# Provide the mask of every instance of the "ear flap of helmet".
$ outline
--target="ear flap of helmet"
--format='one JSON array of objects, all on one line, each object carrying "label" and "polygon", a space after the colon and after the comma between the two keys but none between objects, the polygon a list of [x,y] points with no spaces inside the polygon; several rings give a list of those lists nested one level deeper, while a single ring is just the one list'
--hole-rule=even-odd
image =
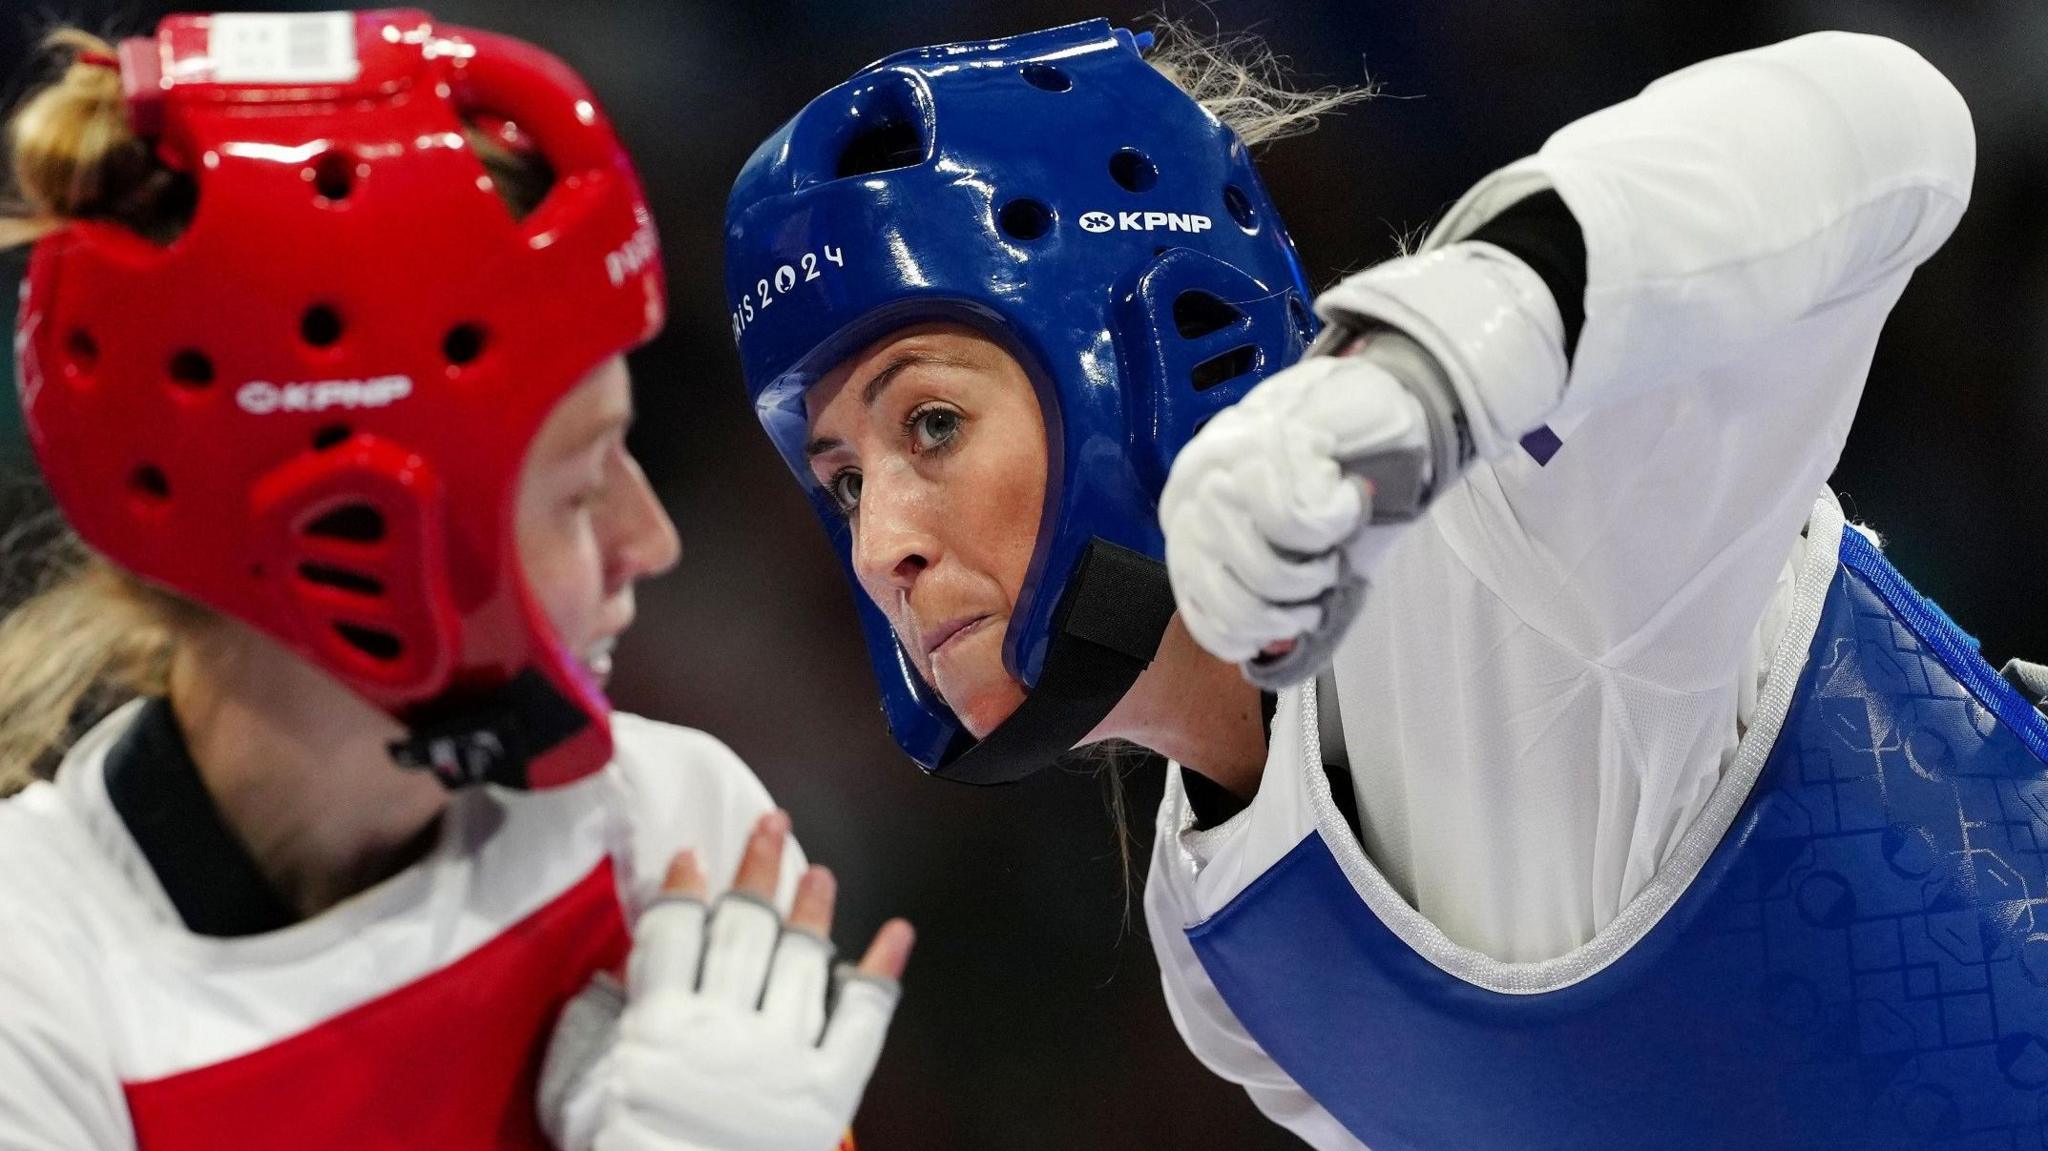
[{"label": "ear flap of helmet", "polygon": [[382,702],[418,699],[445,688],[461,644],[459,615],[439,574],[447,569],[443,532],[447,514],[441,481],[427,461],[385,438],[359,433],[339,445],[293,458],[260,481],[251,492],[251,517],[267,546],[250,579],[284,597],[286,612],[298,619],[305,641],[366,697]]},{"label": "ear flap of helmet", "polygon": [[1297,359],[1310,337],[1311,315],[1292,284],[1274,292],[1244,271],[1200,251],[1175,247],[1125,277],[1116,290],[1116,314],[1122,349],[1135,386],[1128,387],[1137,453],[1133,460],[1155,491],[1163,486],[1173,459],[1209,418],[1240,400],[1260,379]]}]

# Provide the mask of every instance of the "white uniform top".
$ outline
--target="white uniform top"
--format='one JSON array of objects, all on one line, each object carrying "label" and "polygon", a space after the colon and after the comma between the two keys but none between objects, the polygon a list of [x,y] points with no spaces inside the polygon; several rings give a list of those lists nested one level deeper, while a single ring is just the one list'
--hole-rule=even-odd
[{"label": "white uniform top", "polygon": [[[1392,549],[1332,667],[1369,860],[1439,938],[1429,957],[1458,955],[1512,986],[1588,944],[1643,892],[1709,802],[1752,716],[1779,637],[1805,596],[1818,604],[1799,532],[1845,441],[1881,326],[1914,268],[1944,242],[1966,206],[1975,162],[1969,111],[1949,83],[1908,48],[1875,37],[1824,34],[1697,64],[1555,134],[1539,153],[1490,176],[1451,211],[1429,246],[1451,244],[1532,191],[1556,189],[1583,228],[1588,254],[1586,319],[1562,406],[1548,422],[1564,446],[1543,466],[1521,451],[1475,467]],[[1145,904],[1171,1010],[1189,1046],[1216,1073],[1245,1085],[1262,1110],[1320,1149],[1360,1146],[1266,1056],[1224,1006],[1181,932],[1216,913],[1317,824],[1298,811],[1323,769],[1297,731],[1308,702],[1299,688],[1284,695],[1260,792],[1249,809],[1219,827],[1197,831],[1175,768],[1160,814]]]},{"label": "white uniform top", "polygon": [[[711,877],[731,877],[753,822],[772,805],[765,789],[731,750],[706,734],[618,713],[613,720],[616,754],[606,770],[570,786],[528,793],[476,788],[453,796],[436,848],[408,870],[310,919],[270,933],[234,938],[202,937],[187,931],[107,795],[103,763],[141,706],[131,703],[94,728],[65,759],[54,783],[39,783],[0,805],[0,1147],[55,1151],[106,1151],[135,1147],[143,1100],[153,1109],[149,1136],[176,1146],[249,1145],[182,1119],[189,1085],[217,1105],[222,1090],[256,1127],[282,1108],[306,1117],[306,1147],[337,1138],[360,1147],[408,1145],[401,1099],[343,1117],[347,1130],[320,1129],[319,1110],[327,1085],[311,1080],[282,1091],[266,1080],[265,1060],[295,1043],[294,1070],[302,1071],[308,1046],[326,1042],[334,1075],[346,1078],[351,1063],[433,1058],[435,1035],[407,1034],[414,1021],[443,1016],[491,1028],[491,982],[507,949],[545,935],[550,914],[579,917],[541,943],[549,952],[529,958],[526,971],[568,968],[568,953],[603,923],[630,922],[658,891],[673,852],[692,847]],[[464,1091],[463,1067],[419,1067],[435,1092]],[[785,860],[783,898],[787,900],[803,861],[794,851]],[[531,1102],[492,1100],[508,1112]]]}]

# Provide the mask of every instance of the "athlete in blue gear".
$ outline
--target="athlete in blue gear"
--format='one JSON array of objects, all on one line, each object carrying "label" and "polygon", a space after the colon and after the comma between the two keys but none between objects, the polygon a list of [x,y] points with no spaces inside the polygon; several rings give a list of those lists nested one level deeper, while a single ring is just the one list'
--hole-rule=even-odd
[{"label": "athlete in blue gear", "polygon": [[1172,759],[1145,902],[1173,1017],[1196,1054],[1317,1148],[1832,1148],[2001,1146],[2038,1133],[2048,1058],[2048,925],[2038,926],[2048,724],[1842,515],[1828,489],[1885,316],[1965,210],[1975,158],[1969,111],[1946,80],[1904,46],[1829,33],[1702,63],[1575,124],[1465,195],[1415,254],[1370,268],[1321,296],[1315,348],[1298,264],[1237,134],[1188,95],[1217,88],[1129,34],[1100,23],[891,56],[812,102],[750,160],[730,201],[728,283],[750,395],[865,592],[862,612],[892,731],[927,771],[981,783],[1018,778],[1078,744],[1125,737]]}]

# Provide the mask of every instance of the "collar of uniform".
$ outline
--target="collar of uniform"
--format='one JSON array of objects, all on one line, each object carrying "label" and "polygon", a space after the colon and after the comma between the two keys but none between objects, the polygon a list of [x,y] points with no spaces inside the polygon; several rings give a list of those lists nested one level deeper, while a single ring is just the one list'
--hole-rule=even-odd
[{"label": "collar of uniform", "polygon": [[[1324,769],[1330,778],[1332,797],[1354,835],[1362,835],[1355,791],[1341,739],[1341,728],[1335,725],[1335,691],[1324,687],[1330,676],[1326,671],[1310,690],[1317,690],[1319,703],[1327,701],[1333,723],[1327,724],[1324,734]],[[1191,830],[1201,831],[1218,827],[1247,808],[1250,804],[1198,773],[1176,767],[1181,773],[1183,790],[1193,819]],[[1278,695],[1261,691],[1261,722],[1267,745],[1271,746],[1273,722],[1277,711]]]},{"label": "collar of uniform", "polygon": [[108,752],[104,768],[105,788],[114,809],[187,929],[201,936],[235,937],[259,934],[290,926],[300,918],[261,874],[247,850],[227,826],[203,783],[168,701],[154,697],[142,703],[133,722]]}]

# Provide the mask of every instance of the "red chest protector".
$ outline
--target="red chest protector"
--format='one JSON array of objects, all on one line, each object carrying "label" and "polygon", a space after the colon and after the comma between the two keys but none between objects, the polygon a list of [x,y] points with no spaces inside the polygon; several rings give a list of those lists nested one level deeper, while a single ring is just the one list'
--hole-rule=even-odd
[{"label": "red chest protector", "polygon": [[561,895],[457,962],[276,1044],[224,1062],[145,1082],[124,1084],[140,1151],[321,1151],[414,1151],[524,1151],[551,1147],[540,1127],[535,1103],[538,1072],[560,1008],[598,971],[621,969],[631,943],[608,859]]}]

